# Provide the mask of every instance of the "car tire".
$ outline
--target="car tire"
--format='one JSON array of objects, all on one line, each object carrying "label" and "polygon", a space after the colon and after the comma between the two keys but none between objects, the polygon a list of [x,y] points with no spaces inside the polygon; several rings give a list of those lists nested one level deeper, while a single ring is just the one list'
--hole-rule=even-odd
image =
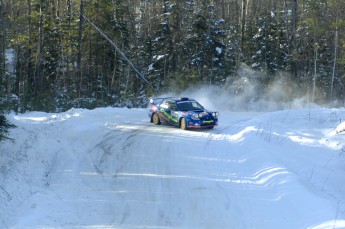
[{"label": "car tire", "polygon": [[152,122],[156,125],[160,125],[161,123],[159,117],[155,112],[152,116]]},{"label": "car tire", "polygon": [[184,130],[187,130],[187,123],[185,118],[181,118],[180,123],[180,128]]}]

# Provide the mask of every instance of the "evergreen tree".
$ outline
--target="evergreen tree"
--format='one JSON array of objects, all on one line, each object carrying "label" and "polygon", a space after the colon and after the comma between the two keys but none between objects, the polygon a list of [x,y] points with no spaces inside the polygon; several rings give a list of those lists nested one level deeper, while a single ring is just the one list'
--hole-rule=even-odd
[{"label": "evergreen tree", "polygon": [[[146,95],[154,93],[152,88],[143,83],[124,58],[91,26],[80,16],[81,12],[107,35],[150,82],[155,89],[156,94],[168,89],[184,89],[195,84],[223,85],[226,79],[230,82],[235,82],[240,75],[237,71],[243,63],[249,66],[252,70],[261,72],[260,82],[264,88],[276,77],[281,70],[290,74],[288,80],[299,85],[301,91],[307,91],[311,87],[320,89],[323,98],[344,98],[345,72],[345,45],[344,16],[342,12],[344,1],[335,0],[275,1],[264,0],[260,1],[190,0],[183,1],[101,0],[84,1],[80,0],[20,0],[8,2],[4,0],[0,0],[1,35],[6,34],[6,41],[1,37],[1,51],[11,49],[15,55],[15,70],[10,78],[2,73],[2,82],[7,90],[7,94],[14,94],[18,98],[16,111],[23,112],[30,110],[61,111],[73,107],[93,107],[109,105],[123,106],[128,100],[135,106],[144,103]],[[4,62],[4,57],[0,57],[0,62]],[[5,71],[1,64],[0,71]]]},{"label": "evergreen tree", "polygon": [[285,24],[287,23],[288,19],[285,11],[277,12],[270,11],[272,12],[265,12],[260,18],[257,22],[255,27],[258,28],[256,32],[253,36],[252,42],[253,52],[251,59],[251,64],[252,68],[260,71],[264,71],[268,74],[273,74],[280,70],[288,70],[290,62],[289,61],[289,56],[287,48],[288,46],[288,38],[287,32],[285,28]]},{"label": "evergreen tree", "polygon": [[9,123],[5,116],[5,113],[6,109],[5,105],[6,97],[5,99],[6,92],[3,86],[3,82],[5,81],[5,77],[7,74],[6,67],[6,51],[7,35],[6,31],[7,31],[5,24],[5,13],[4,9],[6,5],[1,1],[0,2],[0,30],[1,28],[0,37],[0,141],[5,140],[3,139],[8,139],[8,133],[10,128],[14,128],[15,126],[13,124]]},{"label": "evergreen tree", "polygon": [[5,112],[6,114],[5,104],[4,87],[3,89],[2,85],[0,80],[0,141],[1,141],[8,138],[9,129],[14,127],[16,126],[12,124],[6,119]]},{"label": "evergreen tree", "polygon": [[13,124],[9,123],[4,114],[2,113],[0,113],[0,141],[7,139],[9,139],[8,135],[9,131],[10,128],[14,128],[15,126]]}]

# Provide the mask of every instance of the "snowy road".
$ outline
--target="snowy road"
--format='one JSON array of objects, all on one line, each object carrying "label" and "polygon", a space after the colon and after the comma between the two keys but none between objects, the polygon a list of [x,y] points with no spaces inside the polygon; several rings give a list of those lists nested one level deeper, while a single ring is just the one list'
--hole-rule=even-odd
[{"label": "snowy road", "polygon": [[[335,182],[339,179],[343,179],[345,175],[338,172],[345,160],[342,154],[344,140],[336,136],[326,137],[325,130],[336,122],[332,117],[325,120],[326,114],[315,112],[315,121],[306,121],[307,116],[285,112],[267,115],[258,113],[226,113],[221,116],[220,126],[212,130],[185,131],[172,127],[154,125],[148,122],[145,110],[104,108],[92,111],[84,110],[73,110],[60,114],[32,113],[19,116],[12,115],[9,119],[19,127],[12,132],[16,137],[16,143],[7,142],[0,147],[6,153],[0,157],[8,163],[2,163],[2,172],[9,175],[1,177],[2,184],[0,220],[0,228],[190,228],[345,228],[345,217],[344,188]],[[319,124],[319,129],[307,128]]]}]

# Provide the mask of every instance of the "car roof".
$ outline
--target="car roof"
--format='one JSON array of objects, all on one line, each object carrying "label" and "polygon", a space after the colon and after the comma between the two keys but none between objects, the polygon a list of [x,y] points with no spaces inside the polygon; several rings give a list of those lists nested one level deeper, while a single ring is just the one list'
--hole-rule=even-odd
[{"label": "car roof", "polygon": [[196,100],[185,97],[178,97],[180,98],[174,97],[155,97],[150,99],[150,103],[155,104],[159,104],[163,102],[164,101],[171,101],[176,103],[179,102],[185,102],[189,101],[192,102],[196,102]]},{"label": "car roof", "polygon": [[166,98],[166,100],[169,100],[177,102],[184,101],[196,101],[194,99],[186,98],[188,97],[184,97],[176,98],[172,97],[170,98]]}]

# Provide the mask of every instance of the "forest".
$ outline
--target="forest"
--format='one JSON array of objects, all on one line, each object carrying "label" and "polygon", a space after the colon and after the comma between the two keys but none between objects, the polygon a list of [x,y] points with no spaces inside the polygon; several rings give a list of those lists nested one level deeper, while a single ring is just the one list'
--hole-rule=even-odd
[{"label": "forest", "polygon": [[317,103],[337,101],[343,104],[345,100],[345,0],[339,0],[162,0],[0,0],[0,84],[1,110],[19,112],[36,111],[59,112],[75,107],[92,108],[103,106],[111,106],[146,107],[148,97],[171,91],[180,92],[188,88],[209,85],[215,86],[233,96],[239,95],[248,89],[249,84],[255,83],[254,91],[248,101],[254,101],[260,98],[277,80],[285,90],[290,99],[308,95],[311,101]]}]

